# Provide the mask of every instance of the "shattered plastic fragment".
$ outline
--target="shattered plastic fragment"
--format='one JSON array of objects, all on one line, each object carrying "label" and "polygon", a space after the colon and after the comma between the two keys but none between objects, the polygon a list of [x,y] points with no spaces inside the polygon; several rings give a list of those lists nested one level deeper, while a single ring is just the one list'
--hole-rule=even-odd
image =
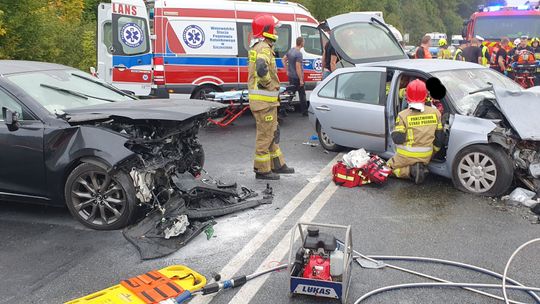
[{"label": "shattered plastic fragment", "polygon": [[505,196],[500,199],[505,200],[507,200],[522,203],[522,204],[529,200],[533,200],[531,199],[537,194],[533,192],[522,188],[518,187],[510,193],[510,195]]},{"label": "shattered plastic fragment", "polygon": [[178,216],[177,216],[173,224],[172,224],[168,227],[164,229],[164,237],[165,239],[169,239],[172,237],[174,237],[184,233],[189,225],[191,223],[189,223],[187,215],[183,214]]},{"label": "shattered plastic fragment", "polygon": [[209,240],[210,240],[214,234],[215,231],[214,230],[213,225],[209,225],[204,231],[206,235],[208,241]]}]

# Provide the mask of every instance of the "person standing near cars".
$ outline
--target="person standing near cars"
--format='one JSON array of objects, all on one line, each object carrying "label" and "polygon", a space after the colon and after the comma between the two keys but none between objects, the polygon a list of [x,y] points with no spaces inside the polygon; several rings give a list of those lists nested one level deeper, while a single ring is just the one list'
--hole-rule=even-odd
[{"label": "person standing near cars", "polygon": [[280,82],[278,77],[273,47],[278,38],[276,32],[279,22],[273,15],[257,15],[252,21],[252,32],[254,39],[248,55],[248,87],[250,108],[256,122],[256,142],[254,162],[255,179],[277,180],[280,178],[279,174],[289,174],[294,173],[294,169],[287,166],[279,146],[279,130],[277,112],[279,104],[279,96]]},{"label": "person standing near cars", "polygon": [[394,175],[399,178],[412,179],[417,185],[424,181],[428,171],[426,166],[431,160],[434,153],[438,152],[443,145],[444,141],[444,133],[441,121],[441,113],[436,108],[424,105],[428,96],[426,85],[422,80],[416,79],[408,84],[406,90],[406,97],[409,105],[408,109],[401,111],[396,118],[395,127],[391,135],[392,139],[396,146],[396,154],[388,161],[388,165],[392,168]]},{"label": "person standing near cars", "polygon": [[429,35],[426,35],[422,38],[420,46],[417,49],[415,53],[415,59],[432,59],[432,56],[429,50],[431,38]]},{"label": "person standing near cars", "polygon": [[[325,45],[324,44],[323,52],[321,60],[323,64],[323,80],[335,70],[337,65],[338,59],[338,58],[337,54],[330,41],[327,41]],[[329,35],[331,35],[331,32],[328,32]]]},{"label": "person standing near cars", "polygon": [[465,61],[473,63],[482,64],[482,55],[481,50],[479,46],[479,41],[477,38],[473,38],[467,47],[464,48],[463,53],[463,54]]},{"label": "person standing near cars", "polygon": [[301,50],[304,46],[304,40],[301,36],[296,39],[296,46],[290,49],[287,53],[282,59],[284,66],[287,67],[287,73],[290,85],[294,87],[294,95],[297,91],[299,93],[300,105],[300,109],[303,116],[308,116],[306,94],[304,84],[303,61],[303,56]]},{"label": "person standing near cars", "polygon": [[507,59],[509,48],[509,42],[510,42],[508,37],[502,37],[500,44],[493,48],[491,57],[490,62],[490,67],[495,70],[503,74],[507,75]]},{"label": "person standing near cars", "polygon": [[448,48],[448,44],[446,39],[445,38],[441,38],[438,43],[439,45],[439,51],[437,55],[437,58],[440,59],[452,59],[452,55],[450,50]]}]

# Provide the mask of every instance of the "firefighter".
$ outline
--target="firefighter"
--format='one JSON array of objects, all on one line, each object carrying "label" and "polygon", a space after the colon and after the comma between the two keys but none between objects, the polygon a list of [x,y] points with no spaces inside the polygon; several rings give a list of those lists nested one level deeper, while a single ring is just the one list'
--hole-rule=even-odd
[{"label": "firefighter", "polygon": [[486,42],[483,37],[477,35],[476,37],[479,42],[479,46],[481,53],[481,65],[488,67],[489,67],[489,50],[487,46],[486,47]]},{"label": "firefighter", "polygon": [[502,37],[500,44],[497,44],[493,47],[492,52],[490,59],[490,67],[493,69],[498,71],[503,74],[507,75],[507,62],[508,52],[510,49],[510,45],[509,47],[510,42],[508,37]]},{"label": "firefighter", "polygon": [[279,174],[294,174],[294,169],[287,166],[279,146],[279,129],[277,117],[277,108],[279,104],[279,95],[280,82],[278,77],[273,47],[278,38],[276,34],[276,29],[279,25],[278,19],[271,15],[259,15],[254,18],[252,24],[252,31],[253,37],[252,46],[249,52],[248,79],[249,101],[251,111],[256,121],[256,144],[254,162],[254,170],[256,174],[256,179],[276,180],[280,178]]},{"label": "firefighter", "polygon": [[463,50],[466,46],[466,42],[465,41],[461,41],[460,45],[459,45],[454,54],[453,60],[462,61],[464,61],[465,60],[463,54]]},{"label": "firefighter", "polygon": [[450,50],[448,48],[448,44],[446,39],[445,38],[441,38],[438,43],[439,45],[439,51],[437,55],[437,58],[440,59],[452,59],[452,55]]},{"label": "firefighter", "polygon": [[426,99],[428,95],[426,84],[422,81],[417,79],[409,83],[406,90],[406,96],[409,103],[409,108],[402,111],[397,115],[395,128],[391,135],[393,140],[396,145],[396,154],[389,160],[388,164],[393,170],[393,174],[399,178],[408,178],[413,180],[417,184],[422,183],[428,173],[426,165],[430,162],[433,154],[439,151],[443,144],[444,140],[444,134],[441,119],[441,114],[437,109],[430,106],[425,106]]}]

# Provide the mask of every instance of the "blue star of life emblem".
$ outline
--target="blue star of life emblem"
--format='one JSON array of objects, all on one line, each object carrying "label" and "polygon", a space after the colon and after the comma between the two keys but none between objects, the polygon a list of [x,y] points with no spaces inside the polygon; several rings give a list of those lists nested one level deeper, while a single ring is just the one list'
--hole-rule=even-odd
[{"label": "blue star of life emblem", "polygon": [[142,43],[144,41],[144,37],[143,32],[140,26],[135,23],[126,23],[121,29],[121,39],[123,43],[129,47],[134,48],[139,47]]},{"label": "blue star of life emblem", "polygon": [[199,48],[203,45],[205,41],[205,37],[204,32],[199,26],[195,25],[188,25],[184,30],[183,35],[183,39],[186,45],[191,48]]}]

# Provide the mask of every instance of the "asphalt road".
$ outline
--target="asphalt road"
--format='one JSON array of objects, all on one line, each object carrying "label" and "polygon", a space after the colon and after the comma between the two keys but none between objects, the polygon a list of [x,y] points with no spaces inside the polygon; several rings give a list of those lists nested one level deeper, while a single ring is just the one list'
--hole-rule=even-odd
[{"label": "asphalt road", "polygon": [[[534,224],[538,219],[524,208],[507,206],[501,201],[464,194],[454,189],[449,180],[433,177],[421,186],[393,179],[383,186],[369,186],[352,189],[338,188],[331,181],[328,166],[339,155],[325,152],[318,146],[303,145],[314,132],[307,119],[292,113],[282,124],[282,147],[289,165],[295,167],[298,173],[271,183],[276,195],[273,203],[218,219],[214,236],[208,241],[203,233],[186,246],[168,257],[142,262],[135,248],[125,240],[120,231],[99,232],[84,228],[72,219],[66,209],[3,203],[0,207],[0,303],[59,303],[83,296],[118,283],[122,279],[175,264],[184,264],[208,277],[217,272],[223,275],[243,274],[284,261],[289,245],[288,233],[298,220],[303,220],[352,226],[353,247],[364,254],[426,256],[453,260],[478,265],[501,273],[508,258],[519,245],[540,235],[540,225]],[[255,189],[264,189],[265,182],[255,181],[252,169],[252,158],[255,131],[253,119],[247,115],[227,129],[213,127],[202,129],[200,137],[206,152],[206,170],[215,177],[227,181],[234,181]],[[288,279],[285,271],[255,279],[240,289],[193,301],[199,303],[337,303],[329,300],[288,296]],[[437,288],[394,291],[375,296],[364,303],[493,303],[497,302],[462,290]],[[425,280],[390,269],[365,269],[353,264],[349,303],[368,291],[384,286]],[[392,262],[397,265],[408,267],[457,282],[498,283],[485,275],[437,264]],[[516,259],[510,271],[511,276],[527,285],[538,286],[540,276],[539,243],[523,251]],[[530,302],[530,298],[517,294],[516,298]]]}]

